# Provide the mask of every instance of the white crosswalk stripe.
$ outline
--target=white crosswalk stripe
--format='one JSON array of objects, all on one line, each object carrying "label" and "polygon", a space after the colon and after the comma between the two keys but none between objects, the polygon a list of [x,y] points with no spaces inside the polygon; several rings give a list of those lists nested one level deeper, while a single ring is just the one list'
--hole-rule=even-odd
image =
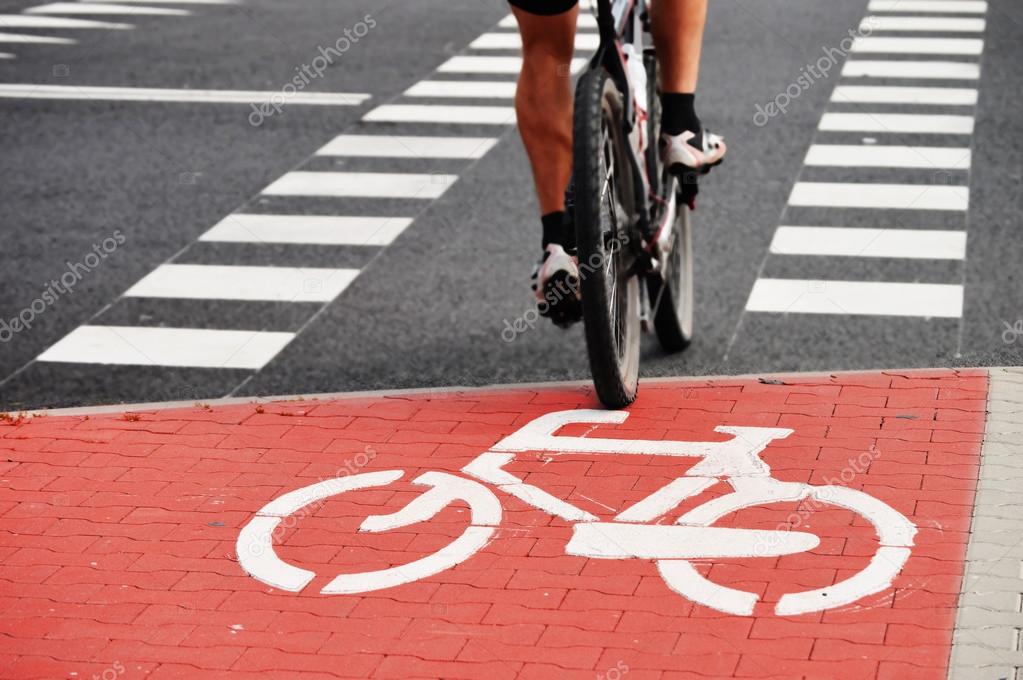
[{"label": "white crosswalk stripe", "polygon": [[900,168],[943,169],[969,169],[971,154],[968,148],[890,146],[868,145],[836,145],[814,144],[809,150],[804,162],[809,166]]},{"label": "white crosswalk stripe", "polygon": [[75,44],[76,40],[72,39],[59,37],[28,34],[23,34],[0,32],[0,43],[50,44],[61,44],[66,45]]},{"label": "white crosswalk stripe", "polygon": [[42,362],[238,369],[256,370],[262,367],[281,351],[294,337],[294,333],[280,332],[182,328],[91,326],[87,325],[77,328],[36,358]]},{"label": "white crosswalk stripe", "polygon": [[755,283],[747,305],[747,311],[761,312],[848,315],[932,317],[960,317],[962,312],[963,290],[961,285],[949,284],[855,281],[776,279],[761,278]]},{"label": "white crosswalk stripe", "polygon": [[[522,65],[520,56],[473,54],[471,50],[517,50],[517,34],[489,32],[466,53],[456,55],[393,102],[376,107],[363,116],[358,133],[338,135],[319,148],[310,159],[320,159],[319,169],[297,169],[281,176],[262,190],[260,202],[283,201],[260,213],[235,212],[220,220],[199,237],[197,244],[258,248],[268,246],[355,249],[360,252],[389,245],[411,226],[420,207],[408,216],[345,214],[346,200],[357,201],[360,209],[373,202],[416,201],[424,207],[453,187],[459,176],[450,172],[452,162],[467,164],[482,157],[497,144],[497,137],[478,135],[423,135],[422,123],[506,126],[516,122],[513,106],[421,104],[423,97],[457,99],[512,99],[516,82],[502,77],[516,75]],[[89,324],[74,330],[36,359],[40,361],[260,370],[295,337],[292,332],[227,328],[193,328]],[[313,304],[319,309],[343,294],[358,276],[360,269],[226,264],[190,264],[171,261],[163,263],[128,289],[122,297],[158,305],[161,299],[178,304],[235,302],[250,305]],[[95,87],[79,88],[76,96],[57,85],[0,84],[0,97],[85,98],[149,101],[218,101],[258,104],[269,100],[269,93]],[[391,159],[394,163],[441,164],[435,172],[326,171],[321,164],[324,158],[344,159],[344,164]],[[359,104],[367,95],[332,93],[298,93],[286,103]],[[144,0],[113,0],[109,3],[83,3],[70,9],[99,13],[128,13]],[[62,9],[61,2],[38,8],[35,16],[17,15],[21,22],[94,24],[80,20],[40,15]],[[303,201],[338,202],[337,214],[303,214],[286,209]],[[215,4],[222,0],[185,0],[182,4]],[[466,74],[494,74],[491,80],[474,80]],[[593,46],[593,36],[580,35],[580,45]],[[587,59],[574,59],[570,68],[582,69]],[[405,124],[418,126],[414,134],[400,132]],[[264,319],[254,318],[252,328],[264,328]],[[149,5],[172,4],[171,0],[153,0]]]},{"label": "white crosswalk stripe", "polygon": [[287,302],[326,302],[332,300],[344,290],[358,274],[357,270],[345,269],[178,264],[165,264],[160,266],[125,292],[126,297],[276,301]]},{"label": "white crosswalk stripe", "polygon": [[839,85],[834,90],[830,101],[836,103],[870,103],[928,105],[973,106],[977,103],[978,93],[977,89],[944,87],[855,86],[851,85]]},{"label": "white crosswalk stripe", "polygon": [[867,16],[860,25],[861,31],[907,31],[946,32],[963,32],[978,33],[985,31],[985,23],[984,19],[968,18],[934,17],[902,16]]},{"label": "white crosswalk stripe", "polygon": [[140,16],[144,15],[165,16],[187,16],[192,13],[187,10],[163,7],[151,7],[140,5],[113,4],[80,2],[59,2],[30,7],[22,11],[28,14],[65,14],[108,15],[114,14]]},{"label": "white crosswalk stripe", "polygon": [[979,55],[983,48],[983,41],[978,39],[960,38],[871,37],[860,37],[855,39],[851,47],[851,52],[858,53],[921,54],[952,55]]},{"label": "white crosswalk stripe", "polygon": [[871,0],[867,9],[872,12],[928,13],[985,14],[989,3],[982,0]]},{"label": "white crosswalk stripe", "polygon": [[128,30],[133,28],[132,24],[117,22],[95,21],[97,20],[36,15],[22,15],[0,14],[0,27],[5,29],[14,28],[70,29],[95,29],[118,30]]},{"label": "white crosswalk stripe", "polygon": [[285,174],[262,191],[265,196],[302,196],[437,199],[459,178],[455,175],[441,174],[350,172],[318,172],[295,171]]},{"label": "white crosswalk stripe", "polygon": [[980,65],[975,63],[940,61],[917,61],[901,60],[891,61],[854,59],[846,62],[841,75],[846,78],[866,77],[871,78],[897,78],[953,80],[977,80],[980,76]]},{"label": "white crosswalk stripe", "polygon": [[405,96],[414,97],[471,98],[481,98],[510,99],[515,96],[516,88],[516,82],[474,81],[442,80],[444,81],[421,81],[415,84],[405,91]]},{"label": "white crosswalk stripe", "polygon": [[[470,44],[470,48],[480,50],[497,49],[495,50],[521,49],[522,43],[520,35],[516,32],[498,32],[483,34]],[[595,50],[599,45],[599,35],[595,33],[577,33],[575,40],[575,50]]]},{"label": "white crosswalk stripe", "polygon": [[363,120],[379,122],[414,122],[448,124],[453,123],[499,125],[511,125],[515,123],[515,110],[511,107],[487,106],[423,105],[410,105],[390,104],[380,106],[366,114]]},{"label": "white crosswalk stripe", "polygon": [[316,215],[287,215],[236,213],[226,217],[200,236],[199,240],[213,242],[270,243],[364,246],[387,246],[413,222],[411,217],[367,217]]},{"label": "white crosswalk stripe", "polygon": [[[967,252],[966,214],[970,200],[968,180],[971,158],[968,137],[974,133],[977,89],[955,86],[922,87],[918,80],[977,81],[981,66],[968,58],[981,55],[985,41],[979,37],[951,37],[947,34],[984,33],[987,3],[977,0],[870,0],[869,11],[880,13],[865,17],[859,27],[865,35],[854,39],[851,53],[819,124],[817,141],[807,151],[803,174],[791,191],[782,225],[777,228],[764,263],[746,304],[748,313],[783,315],[786,321],[812,315],[895,317],[927,319],[962,317],[964,297],[961,272],[948,282],[920,281],[919,272],[951,272],[950,266],[962,268]],[[928,113],[864,111],[864,104],[928,107]],[[905,280],[859,280],[867,271],[895,271],[905,269]],[[831,143],[846,133],[876,134],[861,144]],[[907,136],[933,135],[935,146],[898,144]],[[797,276],[802,267],[835,273],[825,281]],[[887,173],[919,183],[877,183],[877,173]],[[960,55],[961,60],[899,58],[903,55]],[[891,261],[887,267],[872,270],[861,265],[866,259]],[[888,31],[922,34],[913,37],[876,35]],[[815,179],[836,176],[864,180],[819,181]],[[962,228],[924,228],[930,222]],[[854,79],[886,79],[877,85]],[[770,275],[782,271],[792,278]],[[843,272],[859,274],[843,279]]]},{"label": "white crosswalk stripe", "polygon": [[316,155],[394,158],[433,158],[472,159],[481,158],[499,141],[494,138],[466,137],[439,137],[372,135],[340,135],[316,152]]},{"label": "white crosswalk stripe", "polygon": [[967,211],[969,202],[969,192],[966,186],[907,184],[796,182],[789,198],[789,206],[908,210]]},{"label": "white crosswalk stripe", "polygon": [[824,113],[818,129],[829,131],[848,131],[882,133],[904,133],[927,134],[968,135],[973,133],[974,120],[972,116],[956,115],[857,113]]},{"label": "white crosswalk stripe", "polygon": [[960,260],[965,258],[966,244],[966,233],[961,231],[945,231],[887,228],[865,228],[797,226],[779,226],[770,245],[770,252],[775,254],[887,258],[936,259]]}]

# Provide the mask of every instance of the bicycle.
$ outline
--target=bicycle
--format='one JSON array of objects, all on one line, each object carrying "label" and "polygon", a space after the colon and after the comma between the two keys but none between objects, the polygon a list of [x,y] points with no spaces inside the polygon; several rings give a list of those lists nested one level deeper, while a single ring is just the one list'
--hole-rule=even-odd
[{"label": "bicycle", "polygon": [[693,332],[693,261],[690,218],[697,187],[693,177],[682,183],[662,167],[656,143],[660,121],[657,62],[653,48],[643,45],[650,28],[646,0],[596,0],[600,44],[576,86],[573,130],[573,195],[584,327],[590,367],[599,400],[608,408],[622,408],[633,402],[637,394],[641,329],[649,330],[651,319],[659,342],[667,352],[681,351],[689,345]]},{"label": "bicycle", "polygon": [[[468,478],[446,472],[428,471],[411,481],[430,489],[394,513],[368,516],[359,527],[360,532],[382,532],[429,520],[454,501],[469,505],[471,520],[461,536],[436,552],[409,563],[375,571],[337,575],[319,591],[323,594],[357,594],[395,587],[429,577],[466,561],[493,539],[502,519],[502,505],[486,483],[573,525],[573,534],[566,546],[566,554],[595,559],[649,559],[655,561],[659,574],[671,590],[693,601],[728,614],[752,616],[760,594],[716,584],[698,572],[692,560],[774,557],[812,550],[820,543],[817,535],[781,527],[771,530],[713,527],[718,520],[741,509],[784,502],[810,501],[845,508],[865,518],[877,532],[879,547],[866,568],[831,586],[783,595],[773,609],[777,615],[795,615],[844,606],[890,587],[910,555],[917,528],[897,510],[864,492],[835,485],[822,486],[776,480],[760,455],[772,441],[788,437],[794,430],[782,428],[719,426],[714,431],[733,436],[724,442],[699,442],[609,439],[556,435],[564,426],[576,424],[622,424],[630,415],[623,411],[577,410],[552,412],[536,418],[460,469]],[[662,455],[700,460],[673,480],[606,521],[515,476],[505,468],[517,455],[531,451],[562,454]],[[265,505],[238,535],[236,550],[240,566],[258,581],[289,592],[302,591],[317,574],[282,561],[274,551],[273,540],[285,519],[333,496],[347,491],[385,486],[403,478],[404,470],[384,470],[325,480],[285,494]],[[671,524],[654,523],[682,503],[721,482],[733,490],[688,510]]]}]

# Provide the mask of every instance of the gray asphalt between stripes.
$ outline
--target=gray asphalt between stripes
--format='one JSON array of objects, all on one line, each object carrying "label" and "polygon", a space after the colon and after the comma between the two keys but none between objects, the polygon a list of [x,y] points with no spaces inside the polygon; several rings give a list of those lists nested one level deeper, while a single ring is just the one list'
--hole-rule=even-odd
[{"label": "gray asphalt between stripes", "polygon": [[[366,92],[373,100],[354,107],[290,106],[255,128],[245,105],[0,99],[1,320],[16,316],[55,278],[118,229],[126,243],[0,349],[1,409],[249,395],[588,378],[581,328],[561,331],[542,323],[508,341],[507,325],[530,311],[529,271],[538,252],[538,222],[526,157],[514,129],[500,125],[360,124],[359,117],[421,79],[508,13],[503,2],[308,2],[298,5],[249,0],[240,5],[188,5],[191,17],[89,17],[135,23],[133,31],[23,31],[76,38],[76,46],[0,44],[0,52],[17,52],[17,59],[0,60],[0,82],[275,91],[346,28],[370,13],[379,24],[308,89],[315,92]],[[649,376],[924,366],[1020,364],[1023,338],[1004,331],[1023,326],[1023,293],[1019,284],[1022,132],[1019,109],[1022,8],[1008,0],[990,2],[979,101],[973,138],[891,134],[892,144],[973,145],[968,215],[845,210],[838,225],[832,209],[795,208],[786,213],[786,224],[931,229],[969,229],[966,262],[767,255],[767,251],[810,144],[854,143],[870,134],[817,132],[823,111],[909,112],[894,105],[828,106],[841,66],[794,99],[788,112],[758,127],[754,107],[771,101],[867,15],[866,2],[807,1],[712,3],[698,105],[707,126],[727,136],[728,161],[707,179],[694,216],[697,269],[697,336],[688,351],[668,357],[646,337],[642,371]],[[259,191],[341,133],[501,136],[502,142],[478,162],[386,159],[312,159],[302,169],[460,173],[460,180],[437,201],[255,197]],[[91,323],[302,332],[261,371],[33,363],[31,359],[98,313]],[[319,305],[255,302],[116,299],[138,280],[179,251],[178,263],[361,268],[356,282],[309,322]],[[966,283],[963,319],[743,313],[756,277]],[[387,248],[196,243],[196,237],[233,211],[311,214],[413,214],[426,210]],[[859,80],[855,84],[978,87],[977,82]],[[854,177],[844,169],[809,168],[802,181],[839,181]],[[860,179],[899,182],[906,171],[879,170]],[[510,105],[509,100],[428,100],[422,103]],[[18,13],[31,3],[1,1],[0,13]]]}]

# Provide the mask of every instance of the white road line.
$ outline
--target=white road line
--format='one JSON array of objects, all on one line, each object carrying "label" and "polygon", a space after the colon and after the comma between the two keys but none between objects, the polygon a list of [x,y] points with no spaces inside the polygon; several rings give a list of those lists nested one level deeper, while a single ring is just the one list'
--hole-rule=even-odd
[{"label": "white road line", "polygon": [[[264,105],[282,94],[278,91],[268,92],[233,90],[206,90],[118,87],[48,85],[42,84],[0,84],[0,97],[17,98],[163,102],[223,103]],[[360,93],[297,93],[284,99],[287,104],[306,105],[352,106],[362,104],[371,95]]]},{"label": "white road line", "polygon": [[360,272],[355,269],[336,269],[258,266],[198,265],[192,264],[162,264],[125,292],[124,297],[168,298],[295,302],[329,302],[342,292]]},{"label": "white road line", "polygon": [[842,77],[902,78],[929,79],[978,80],[980,73],[980,65],[975,63],[939,61],[889,61],[867,60],[850,60],[843,66]]},{"label": "white road line", "polygon": [[977,89],[937,87],[851,86],[847,85],[838,85],[833,92],[831,101],[837,103],[878,103],[893,104],[971,106],[977,104],[978,94]]},{"label": "white road line", "polygon": [[770,253],[787,255],[838,256],[855,257],[960,260],[965,258],[967,236],[965,231],[951,231],[900,229],[791,226],[779,226],[770,245]]},{"label": "white road line", "polygon": [[198,4],[221,5],[230,5],[239,4],[242,0],[104,0],[104,3],[139,4]]},{"label": "white road line", "polygon": [[824,113],[818,128],[827,131],[856,131],[880,133],[956,134],[967,135],[972,134],[974,127],[974,120],[973,116],[952,115],[904,114],[859,113]]},{"label": "white road line", "polygon": [[854,39],[850,52],[858,53],[928,54],[955,55],[981,55],[983,48],[983,39],[955,38],[860,37]]},{"label": "white road line", "polygon": [[49,44],[76,44],[75,40],[66,38],[25,34],[8,33],[0,32],[0,43],[26,43]]},{"label": "white road line", "polygon": [[511,99],[515,97],[516,82],[482,81],[419,81],[404,92],[404,96],[415,97],[469,98],[490,98]]},{"label": "white road line", "polygon": [[875,12],[905,12],[983,14],[987,12],[988,2],[981,0],[871,0],[868,7],[868,11]]},{"label": "white road line", "polygon": [[967,211],[969,203],[969,187],[962,186],[900,184],[796,182],[788,200],[790,206],[914,210]]},{"label": "white road line", "polygon": [[944,169],[969,170],[971,156],[969,148],[932,147],[912,146],[846,145],[835,145],[815,144],[810,147],[804,162],[808,166]]},{"label": "white road line", "polygon": [[295,171],[285,174],[262,191],[263,195],[294,196],[398,198],[433,199],[440,197],[458,179],[458,175],[395,173],[344,172],[317,172]]},{"label": "white road line", "polygon": [[15,54],[9,53],[0,52],[0,59],[11,59],[15,58]]},{"label": "white road line", "polygon": [[260,369],[275,356],[295,337],[293,333],[279,332],[147,327],[82,326],[70,333],[40,355],[36,360],[46,362],[245,369]]},{"label": "white road line", "polygon": [[962,316],[963,290],[961,285],[946,284],[855,281],[824,281],[777,279],[757,279],[746,306],[747,311],[761,312],[885,316],[958,318]]},{"label": "white road line", "polygon": [[[584,30],[595,30],[597,27],[596,17],[591,13],[580,11],[577,22],[577,28]],[[509,14],[499,22],[498,26],[502,28],[517,28],[517,23],[513,14]]]},{"label": "white road line", "polygon": [[[522,49],[521,36],[516,32],[496,32],[482,34],[468,46],[472,49]],[[595,50],[599,45],[599,34],[593,33],[578,33],[575,38],[575,50]]]},{"label": "white road line", "polygon": [[382,105],[367,113],[362,120],[377,122],[410,122],[513,125],[515,121],[515,111],[513,107],[437,105]]},{"label": "white road line", "polygon": [[32,28],[55,29],[105,29],[128,30],[133,28],[133,24],[105,22],[83,19],[43,16],[35,16],[20,14],[0,14],[0,28]]},{"label": "white road line", "polygon": [[[522,61],[521,57],[513,56],[486,56],[458,55],[450,58],[438,68],[438,72],[453,73],[518,74],[521,68]],[[571,61],[571,71],[575,73],[582,69],[587,63],[587,59],[574,57]]]},{"label": "white road line", "polygon": [[870,31],[915,31],[938,32],[983,32],[985,28],[985,20],[974,18],[933,17],[903,16],[868,16],[861,21],[860,30],[865,32]]},{"label": "white road line", "polygon": [[226,217],[199,237],[200,241],[221,242],[277,243],[367,246],[387,246],[413,222],[412,218],[402,217],[371,217],[308,215],[281,215],[236,213]]},{"label": "white road line", "polygon": [[58,2],[26,8],[23,12],[29,14],[76,14],[99,15],[124,14],[139,15],[181,16],[191,15],[191,11],[179,9],[162,7],[151,7],[136,5],[114,4],[79,2]]},{"label": "white road line", "polygon": [[340,135],[317,151],[316,155],[369,157],[412,158],[477,159],[486,154],[499,140],[493,138],[465,137],[394,136],[382,135]]}]

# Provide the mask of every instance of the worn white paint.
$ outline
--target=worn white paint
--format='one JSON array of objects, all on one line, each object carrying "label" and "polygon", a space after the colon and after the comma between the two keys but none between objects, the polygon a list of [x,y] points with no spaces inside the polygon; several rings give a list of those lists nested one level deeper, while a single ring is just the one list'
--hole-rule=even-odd
[{"label": "worn white paint", "polygon": [[871,0],[868,6],[868,11],[875,12],[940,13],[985,14],[989,4],[983,0]]},{"label": "worn white paint", "polygon": [[84,19],[22,14],[0,14],[0,26],[6,29],[11,28],[75,29],[129,30],[133,28],[132,24],[99,21]]},{"label": "worn white paint", "polygon": [[[239,104],[263,105],[280,96],[280,92],[228,90],[181,89],[91,86],[68,86],[44,84],[0,84],[0,97],[30,99],[88,100],[107,101],[168,102]],[[359,93],[328,93],[300,92],[286,98],[287,105],[352,106],[362,104],[370,95]]]},{"label": "worn white paint", "polygon": [[[588,522],[575,525],[572,537],[566,547],[567,554],[604,559],[725,559],[745,557],[771,557],[809,551],[817,547],[820,541],[816,535],[795,531],[777,531],[691,526],[639,524],[611,522]],[[761,545],[770,547],[765,551],[756,551]]]},{"label": "worn white paint", "polygon": [[274,243],[369,246],[387,246],[413,222],[411,217],[369,217],[318,215],[288,215],[235,213],[226,217],[199,237],[200,241],[217,242]]},{"label": "worn white paint", "polygon": [[956,115],[905,114],[860,113],[840,113],[832,112],[823,114],[818,128],[828,131],[857,131],[877,133],[893,133],[967,135],[972,134],[974,127],[974,116]]},{"label": "worn white paint", "polygon": [[61,44],[68,45],[77,43],[74,39],[58,37],[27,34],[12,33],[0,32],[0,43],[21,43],[44,44]]},{"label": "worn white paint", "polygon": [[27,8],[23,11],[28,14],[57,14],[64,15],[71,14],[102,15],[119,14],[165,16],[187,16],[192,13],[186,10],[162,7],[150,7],[136,4],[130,5],[119,3],[63,2],[57,2]]},{"label": "worn white paint", "polygon": [[985,31],[985,20],[976,18],[942,17],[910,16],[867,16],[861,23],[860,28],[862,32],[875,31],[942,32],[956,32],[979,33]]},{"label": "worn white paint", "polygon": [[861,77],[960,80],[978,80],[980,73],[979,63],[940,61],[913,61],[850,60],[845,63],[841,76],[848,78]]}]

